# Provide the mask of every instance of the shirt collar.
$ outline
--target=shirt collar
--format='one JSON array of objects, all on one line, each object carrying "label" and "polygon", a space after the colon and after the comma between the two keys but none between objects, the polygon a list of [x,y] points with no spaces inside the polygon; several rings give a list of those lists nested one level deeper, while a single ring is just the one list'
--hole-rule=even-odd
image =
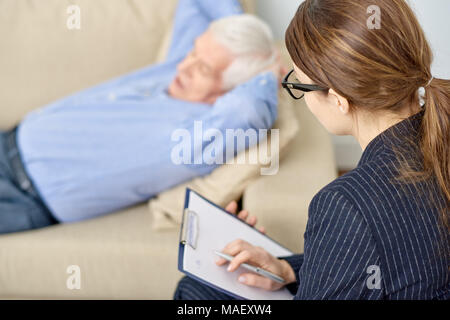
[{"label": "shirt collar", "polygon": [[387,129],[376,137],[369,143],[364,151],[360,160],[358,166],[364,165],[364,164],[373,160],[384,151],[393,149],[393,146],[406,143],[408,137],[408,141],[420,141],[417,139],[424,113],[424,109],[422,111],[406,119]]}]

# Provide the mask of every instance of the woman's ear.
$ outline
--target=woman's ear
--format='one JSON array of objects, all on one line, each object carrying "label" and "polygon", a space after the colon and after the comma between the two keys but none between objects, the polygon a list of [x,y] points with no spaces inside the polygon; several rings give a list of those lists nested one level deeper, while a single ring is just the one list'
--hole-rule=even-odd
[{"label": "woman's ear", "polygon": [[349,103],[347,99],[340,95],[333,89],[329,89],[328,93],[330,98],[332,99],[332,103],[336,105],[336,106],[339,110],[341,112],[345,115],[349,113],[350,112],[350,108]]}]

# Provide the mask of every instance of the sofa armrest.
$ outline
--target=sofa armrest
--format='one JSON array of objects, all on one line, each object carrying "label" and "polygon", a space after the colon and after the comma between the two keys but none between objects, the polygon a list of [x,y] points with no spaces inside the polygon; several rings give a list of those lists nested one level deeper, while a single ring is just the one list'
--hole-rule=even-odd
[{"label": "sofa armrest", "polygon": [[297,135],[291,143],[288,151],[281,160],[278,174],[270,176],[261,176],[248,186],[243,196],[243,207],[258,218],[258,226],[266,226],[267,234],[291,250],[298,253],[303,252],[303,235],[306,228],[309,204],[314,195],[323,187],[337,177],[334,155],[330,136],[308,109],[303,100],[295,104],[298,121],[300,125],[300,129]]}]

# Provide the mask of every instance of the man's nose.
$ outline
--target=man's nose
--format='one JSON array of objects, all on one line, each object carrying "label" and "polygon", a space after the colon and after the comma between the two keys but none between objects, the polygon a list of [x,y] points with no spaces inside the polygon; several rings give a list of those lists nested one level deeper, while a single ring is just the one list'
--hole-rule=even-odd
[{"label": "man's nose", "polygon": [[178,66],[178,71],[182,71],[191,75],[191,70],[192,72],[193,68],[197,62],[197,60],[196,58],[191,56],[192,55],[188,55],[183,61],[182,60]]},{"label": "man's nose", "polygon": [[192,68],[192,67],[195,63],[195,59],[194,59],[187,57],[178,65],[178,71],[180,71],[189,72]]}]

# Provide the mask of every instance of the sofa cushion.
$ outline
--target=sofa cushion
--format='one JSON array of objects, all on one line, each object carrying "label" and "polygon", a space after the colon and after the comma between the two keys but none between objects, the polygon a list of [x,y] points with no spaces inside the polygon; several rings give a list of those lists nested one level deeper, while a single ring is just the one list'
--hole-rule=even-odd
[{"label": "sofa cushion", "polygon": [[[76,299],[171,299],[178,281],[182,275],[177,269],[178,247],[178,231],[159,232],[155,233],[152,229],[152,221],[148,213],[146,205],[139,205],[120,212],[81,222],[51,226],[46,228],[0,236],[0,298],[32,298],[45,299],[49,298]],[[71,275],[67,272],[68,266],[79,266],[81,289],[68,289],[67,282]]]}]

